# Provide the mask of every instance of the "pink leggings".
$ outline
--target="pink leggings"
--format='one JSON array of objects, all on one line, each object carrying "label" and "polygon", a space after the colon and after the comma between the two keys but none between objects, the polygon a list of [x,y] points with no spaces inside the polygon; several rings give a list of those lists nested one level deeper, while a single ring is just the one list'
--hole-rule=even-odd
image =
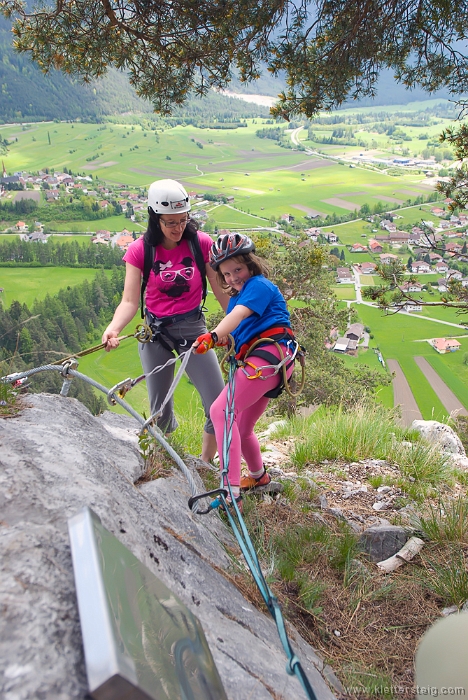
[{"label": "pink leggings", "polygon": [[[272,368],[262,370],[262,376],[269,377],[265,380],[257,378],[249,380],[241,367],[235,371],[234,416],[229,454],[229,480],[232,486],[239,486],[241,473],[241,456],[245,459],[250,473],[256,474],[263,469],[263,462],[259,442],[254,432],[255,425],[269,403],[269,399],[263,395],[278,386],[280,380],[279,373],[274,376]],[[220,468],[223,469],[223,444],[226,415],[228,388],[227,384],[221,393],[211,406],[210,415],[214,428],[220,460]],[[256,367],[261,367],[272,363],[267,360],[253,354],[246,359]],[[274,344],[262,347],[280,360],[280,353]],[[248,366],[244,369],[251,375],[255,374],[255,370]],[[288,379],[292,373],[294,368],[292,365],[287,371]],[[282,345],[283,352],[290,357],[290,351]]]}]

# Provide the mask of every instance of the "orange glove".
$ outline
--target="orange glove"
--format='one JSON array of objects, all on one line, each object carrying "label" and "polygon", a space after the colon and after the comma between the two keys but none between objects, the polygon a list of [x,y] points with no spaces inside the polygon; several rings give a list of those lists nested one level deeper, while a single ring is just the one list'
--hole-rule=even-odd
[{"label": "orange glove", "polygon": [[204,354],[214,347],[216,341],[217,343],[217,338],[216,334],[206,333],[201,335],[196,339],[196,343],[199,345],[195,347],[195,354]]}]

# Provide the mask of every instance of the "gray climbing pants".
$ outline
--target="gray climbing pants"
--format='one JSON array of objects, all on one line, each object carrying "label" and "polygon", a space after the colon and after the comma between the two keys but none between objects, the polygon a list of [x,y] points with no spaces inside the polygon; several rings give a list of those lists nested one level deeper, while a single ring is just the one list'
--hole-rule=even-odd
[{"label": "gray climbing pants", "polygon": [[[191,354],[186,369],[186,373],[200,395],[206,419],[204,429],[207,433],[214,434],[214,430],[210,415],[210,406],[224,388],[224,382],[215,352],[211,350],[203,355]],[[177,341],[180,352],[190,349],[193,342],[200,335],[207,332],[204,314],[195,314],[194,316],[175,323],[167,327],[170,336]],[[165,399],[172,383],[176,366],[172,364],[161,371],[151,375],[146,381],[150,404],[151,415],[155,414]],[[148,374],[156,367],[163,365],[175,355],[157,340],[143,344],[139,344],[139,353],[144,373]],[[174,414],[174,402],[172,396],[157,421],[158,426],[164,433],[171,433],[176,429],[178,424]],[[174,344],[165,333],[162,337],[169,348],[174,348]]]}]

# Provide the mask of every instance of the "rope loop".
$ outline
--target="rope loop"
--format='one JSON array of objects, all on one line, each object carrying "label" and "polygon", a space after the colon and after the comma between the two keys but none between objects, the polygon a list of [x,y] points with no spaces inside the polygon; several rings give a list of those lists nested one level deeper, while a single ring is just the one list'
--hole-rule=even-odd
[{"label": "rope loop", "polygon": [[291,676],[295,675],[295,669],[298,664],[300,665],[300,661],[296,655],[294,654],[288,661],[286,665],[286,670],[287,674]]}]

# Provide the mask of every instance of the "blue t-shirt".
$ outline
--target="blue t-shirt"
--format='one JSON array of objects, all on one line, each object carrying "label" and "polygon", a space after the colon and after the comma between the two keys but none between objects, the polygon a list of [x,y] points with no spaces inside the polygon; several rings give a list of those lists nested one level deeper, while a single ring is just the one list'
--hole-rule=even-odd
[{"label": "blue t-shirt", "polygon": [[290,318],[284,298],[276,285],[262,275],[256,275],[246,281],[238,294],[231,298],[228,304],[227,313],[231,312],[237,305],[242,305],[250,309],[253,313],[248,318],[244,319],[232,333],[237,351],[244,344],[262,332],[274,327],[281,326],[290,327]]}]

